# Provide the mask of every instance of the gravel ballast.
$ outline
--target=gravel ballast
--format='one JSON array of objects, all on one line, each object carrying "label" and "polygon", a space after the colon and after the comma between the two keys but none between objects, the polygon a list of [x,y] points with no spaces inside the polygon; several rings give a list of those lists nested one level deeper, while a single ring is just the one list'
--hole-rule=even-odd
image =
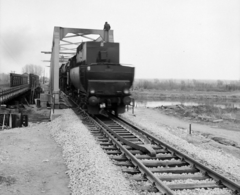
[{"label": "gravel ballast", "polygon": [[124,177],[121,171],[117,166],[113,165],[111,161],[108,156],[104,152],[91,134],[89,130],[83,125],[81,121],[75,113],[71,109],[61,110],[61,116],[52,121],[49,125],[51,130],[51,134],[54,138],[58,144],[60,144],[63,150],[63,157],[67,165],[68,169],[66,173],[70,176],[70,181],[69,186],[71,190],[73,195],[86,194],[84,195],[91,194],[114,194],[118,195],[137,194],[130,186],[130,182]]}]

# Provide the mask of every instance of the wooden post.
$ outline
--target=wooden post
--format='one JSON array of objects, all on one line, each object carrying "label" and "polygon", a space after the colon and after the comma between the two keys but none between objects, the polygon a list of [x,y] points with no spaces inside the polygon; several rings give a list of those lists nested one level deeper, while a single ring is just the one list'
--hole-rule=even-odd
[{"label": "wooden post", "polygon": [[10,112],[9,119],[9,127],[12,128],[12,114]]},{"label": "wooden post", "polygon": [[55,94],[53,94],[53,113],[54,115],[55,102]]},{"label": "wooden post", "polygon": [[135,99],[132,99],[133,103],[132,108],[132,114],[134,114],[135,101]]},{"label": "wooden post", "polygon": [[192,134],[191,129],[191,124],[189,124],[189,134],[191,135]]}]

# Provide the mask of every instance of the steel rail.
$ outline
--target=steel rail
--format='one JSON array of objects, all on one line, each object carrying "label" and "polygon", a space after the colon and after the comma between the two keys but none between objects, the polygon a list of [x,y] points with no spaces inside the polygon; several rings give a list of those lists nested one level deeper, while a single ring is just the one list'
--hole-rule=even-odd
[{"label": "steel rail", "polygon": [[[164,195],[174,195],[174,192],[167,186],[160,181],[148,168],[125,148],[120,142],[109,133],[110,132],[114,134],[114,132],[101,121],[98,119],[92,119],[91,117],[92,122],[97,125],[99,126],[100,124],[101,129],[104,133],[106,135],[114,142],[117,147],[118,148],[123,152],[128,159],[129,160],[135,165],[146,178],[148,178],[159,191],[160,192]],[[109,130],[106,130],[107,129]]]},{"label": "steel rail", "polygon": [[210,177],[214,179],[220,186],[221,184],[232,190],[233,192],[237,194],[238,192],[240,195],[240,185],[236,183],[221,175],[207,167],[200,163],[195,160],[189,156],[177,150],[168,144],[154,137],[148,133],[138,128],[134,125],[120,117],[114,117],[125,123],[134,129],[140,132],[144,135],[146,136],[154,142],[161,145],[171,152],[171,153],[175,155],[181,159],[184,160],[190,164],[195,168],[199,170],[205,175]]}]

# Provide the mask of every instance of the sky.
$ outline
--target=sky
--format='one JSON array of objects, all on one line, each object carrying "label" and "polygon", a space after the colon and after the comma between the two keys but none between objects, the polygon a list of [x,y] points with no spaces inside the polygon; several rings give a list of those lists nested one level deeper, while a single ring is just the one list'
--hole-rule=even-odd
[{"label": "sky", "polygon": [[135,78],[160,79],[201,79],[240,80],[240,0],[147,0],[120,0],[70,0],[66,1],[60,0],[0,0],[0,72],[9,73],[14,70],[17,73],[22,73],[22,67],[27,64],[41,65],[48,71],[49,62],[42,62],[50,59],[50,55],[41,53],[41,51],[51,51],[54,26],[78,28],[102,29],[106,21],[111,25],[111,29],[114,30],[114,41],[120,43],[120,62],[123,64],[132,64],[135,68]]}]

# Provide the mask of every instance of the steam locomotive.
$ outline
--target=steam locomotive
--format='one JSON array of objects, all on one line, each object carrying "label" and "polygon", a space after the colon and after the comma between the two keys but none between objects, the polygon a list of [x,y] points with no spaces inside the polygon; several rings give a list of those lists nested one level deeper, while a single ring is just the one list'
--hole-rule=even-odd
[{"label": "steam locomotive", "polygon": [[77,47],[76,54],[66,64],[62,64],[59,71],[59,83],[60,89],[77,101],[81,108],[85,109],[88,113],[93,115],[98,114],[106,114],[109,112],[113,112],[116,116],[120,113],[124,113],[126,105],[129,105],[131,101],[130,95],[130,89],[133,83],[135,67],[126,66],[119,63],[119,43],[107,42],[83,42]]}]

